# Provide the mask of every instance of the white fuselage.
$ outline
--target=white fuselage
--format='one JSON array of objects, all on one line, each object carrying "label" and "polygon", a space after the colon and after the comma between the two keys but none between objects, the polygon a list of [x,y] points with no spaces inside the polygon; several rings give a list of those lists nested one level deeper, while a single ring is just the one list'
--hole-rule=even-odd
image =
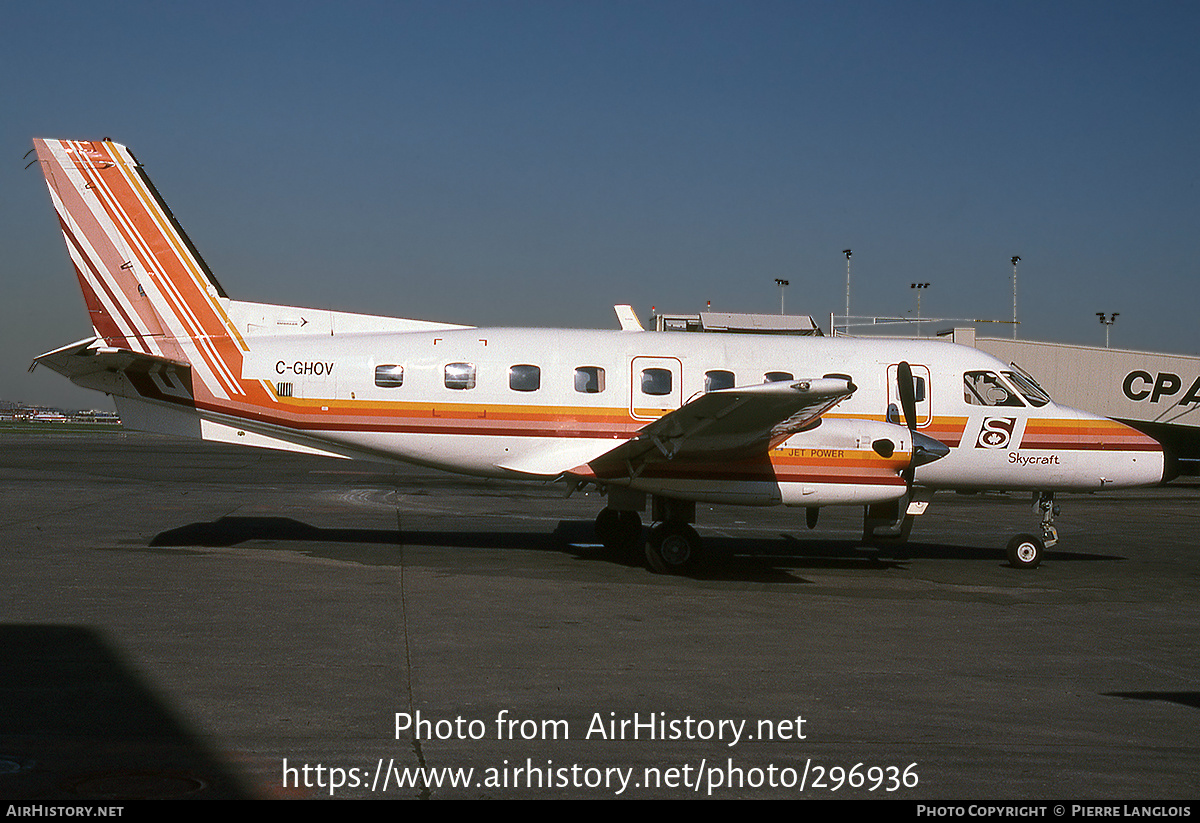
[{"label": "white fuselage", "polygon": [[[820,338],[746,334],[465,328],[397,333],[337,332],[247,335],[241,378],[271,384],[279,405],[245,422],[268,433],[297,427],[306,437],[346,452],[415,462],[452,471],[495,476],[554,476],[586,463],[707,388],[706,375],[745,387],[787,374],[799,380],[833,374],[850,376],[858,390],[824,417],[864,428],[899,425],[895,365],[905,359],[922,385],[917,402],[917,430],[950,446],[950,455],[916,470],[916,483],[932,488],[981,489],[1085,490],[1147,484],[1162,479],[1162,453],[1138,433],[1110,421],[1050,403],[1036,407],[1010,390],[1009,406],[969,403],[963,375],[1010,372],[1010,367],[979,351],[939,341]],[[704,489],[725,488],[709,498],[743,502],[807,504],[803,490],[765,490],[753,484],[779,485],[768,477],[755,480],[739,494],[726,487],[738,479],[700,476],[685,484],[688,498],[705,499]],[[841,448],[849,429],[795,433],[771,452],[771,460],[801,448]],[[848,493],[833,502],[869,502],[877,492]],[[652,395],[642,389],[645,372],[663,379]],[[223,419],[220,409],[200,409]]]}]

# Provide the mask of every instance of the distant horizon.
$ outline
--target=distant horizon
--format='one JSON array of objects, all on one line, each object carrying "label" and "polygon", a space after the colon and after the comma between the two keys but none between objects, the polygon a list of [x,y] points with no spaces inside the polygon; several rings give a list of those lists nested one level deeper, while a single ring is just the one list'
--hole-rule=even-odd
[{"label": "distant horizon", "polygon": [[[94,406],[80,407],[72,407],[55,404],[20,401],[13,401],[0,398],[0,408],[9,409],[43,409],[77,413],[90,411],[103,412],[107,413],[111,412],[115,413],[115,409],[105,409]],[[113,400],[107,394],[101,396],[111,404]],[[91,394],[100,394],[95,392]]]}]

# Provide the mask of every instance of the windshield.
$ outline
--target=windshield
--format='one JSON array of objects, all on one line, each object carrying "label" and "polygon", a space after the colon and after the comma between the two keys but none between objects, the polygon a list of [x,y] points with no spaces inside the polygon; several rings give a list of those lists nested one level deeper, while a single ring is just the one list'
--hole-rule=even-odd
[{"label": "windshield", "polygon": [[[1022,371],[1010,372],[1001,372],[1020,392],[1025,399],[1032,405],[1036,407],[1043,406],[1052,401],[1047,393],[1029,376]],[[1013,364],[1015,368],[1020,368]]]},{"label": "windshield", "polygon": [[999,378],[994,372],[986,371],[973,371],[964,373],[964,399],[968,404],[984,406],[1011,406],[1020,407],[1024,405],[1016,393]]}]

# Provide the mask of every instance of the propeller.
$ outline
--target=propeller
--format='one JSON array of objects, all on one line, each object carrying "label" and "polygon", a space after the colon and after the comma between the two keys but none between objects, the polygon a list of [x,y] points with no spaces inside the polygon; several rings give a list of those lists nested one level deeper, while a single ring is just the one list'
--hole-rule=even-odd
[{"label": "propeller", "polygon": [[910,496],[914,481],[917,454],[916,433],[916,401],[913,377],[910,364],[906,361],[900,361],[897,370],[897,377],[898,391],[904,422],[909,431],[912,451],[912,457],[908,465],[902,474]]},{"label": "propeller", "polygon": [[912,491],[916,467],[937,460],[949,454],[949,448],[943,443],[916,431],[917,419],[915,387],[911,366],[907,361],[901,361],[897,368],[897,386],[905,425],[909,429],[911,444],[911,458],[908,466],[902,473],[910,497]]}]

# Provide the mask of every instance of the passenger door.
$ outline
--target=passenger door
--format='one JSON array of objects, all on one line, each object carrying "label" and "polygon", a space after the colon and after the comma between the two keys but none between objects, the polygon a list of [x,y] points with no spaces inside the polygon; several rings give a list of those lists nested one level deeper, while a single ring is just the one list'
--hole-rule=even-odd
[{"label": "passenger door", "polygon": [[682,365],[680,359],[669,357],[658,357],[641,356],[632,358],[630,383],[629,406],[631,417],[640,420],[654,420],[682,405]]},{"label": "passenger door", "polygon": [[[931,391],[930,370],[926,365],[910,364],[913,376],[916,405],[916,427],[921,428],[928,426],[932,422],[931,405]],[[887,371],[888,400],[887,415],[888,422],[905,425],[899,394],[897,378],[899,364],[890,364]]]}]

